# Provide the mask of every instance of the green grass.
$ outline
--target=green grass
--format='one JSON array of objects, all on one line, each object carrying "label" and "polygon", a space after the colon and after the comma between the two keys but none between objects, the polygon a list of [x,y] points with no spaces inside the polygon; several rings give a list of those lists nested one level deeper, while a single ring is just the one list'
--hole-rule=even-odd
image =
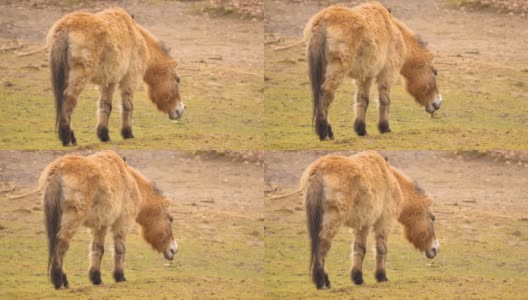
[{"label": "green grass", "polygon": [[[0,203],[3,207],[0,234],[0,268],[1,280],[0,299],[144,299],[261,299],[264,292],[263,264],[262,260],[263,254],[263,245],[262,221],[255,221],[244,218],[233,217],[226,220],[214,234],[206,232],[203,226],[191,220],[184,221],[175,214],[174,235],[181,248],[171,263],[155,252],[141,239],[136,231],[127,235],[125,266],[126,282],[116,284],[111,277],[112,271],[112,260],[111,235],[108,235],[101,268],[103,285],[93,287],[88,278],[88,253],[90,236],[84,228],[80,229],[73,239],[65,258],[65,267],[71,289],[55,291],[47,276],[47,247],[42,214],[37,199],[27,202],[22,200],[17,203],[0,195]],[[220,217],[210,213],[208,218]],[[21,211],[16,207],[23,207],[27,210]]]},{"label": "green grass", "polygon": [[388,244],[387,271],[388,282],[377,283],[374,277],[375,256],[372,235],[369,236],[363,270],[365,283],[361,286],[355,286],[350,279],[350,244],[353,235],[343,227],[334,240],[330,253],[326,260],[332,288],[328,290],[317,290],[310,279],[308,270],[309,256],[309,243],[301,204],[287,212],[271,209],[276,205],[267,200],[266,210],[265,264],[266,282],[266,298],[271,299],[519,299],[528,292],[528,288],[526,248],[528,244],[528,228],[525,222],[509,219],[496,219],[484,216],[473,216],[462,220],[457,214],[436,224],[436,233],[441,243],[441,251],[435,259],[429,260],[423,254],[419,253],[403,238],[398,224],[389,238]]},{"label": "green grass", "polygon": [[401,83],[392,87],[390,124],[392,133],[382,135],[377,132],[376,86],[371,90],[371,102],[366,118],[368,137],[358,137],[353,130],[355,85],[348,77],[339,88],[331,107],[329,114],[335,137],[334,141],[320,142],[313,129],[311,120],[312,112],[311,96],[304,51],[301,47],[276,52],[266,46],[265,53],[266,60],[265,73],[267,80],[265,84],[265,149],[272,149],[433,149],[451,150],[468,149],[525,149],[528,142],[528,87],[522,82],[528,82],[528,73],[486,64],[451,67],[437,66],[440,70],[439,84],[444,100],[442,108],[433,119],[404,91]]},{"label": "green grass", "polygon": [[[73,115],[72,124],[79,146],[74,148],[106,149],[110,148],[127,149],[180,149],[187,150],[258,149],[263,147],[262,124],[263,109],[262,98],[262,77],[258,75],[241,75],[235,70],[210,69],[206,72],[198,72],[190,76],[182,76],[181,92],[186,108],[183,118],[178,121],[170,121],[166,114],[159,112],[146,96],[143,90],[136,92],[133,131],[136,139],[123,140],[120,135],[120,101],[118,91],[114,96],[114,106],[109,125],[111,142],[105,144],[98,141],[95,133],[96,123],[96,102],[99,93],[90,84],[81,95]],[[0,97],[2,104],[0,111],[0,149],[15,149],[24,150],[63,149],[54,131],[54,107],[48,72],[46,55],[42,53],[26,57],[18,57],[13,53],[0,53]]]}]

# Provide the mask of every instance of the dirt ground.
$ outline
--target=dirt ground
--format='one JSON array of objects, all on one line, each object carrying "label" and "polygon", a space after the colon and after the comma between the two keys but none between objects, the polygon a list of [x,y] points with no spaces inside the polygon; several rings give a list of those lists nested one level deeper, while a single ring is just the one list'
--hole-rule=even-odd
[{"label": "dirt ground", "polygon": [[9,49],[23,44],[23,49],[0,51],[0,98],[4,104],[0,110],[0,117],[3,121],[0,125],[0,149],[62,149],[54,131],[54,111],[46,51],[19,58],[16,53],[33,50],[44,44],[46,34],[51,25],[63,15],[74,10],[99,11],[110,6],[121,6],[133,15],[138,23],[143,25],[172,49],[171,53],[179,63],[178,71],[181,78],[180,90],[186,107],[185,115],[180,121],[172,122],[151,104],[142,89],[135,96],[134,128],[136,139],[124,142],[119,135],[120,118],[118,94],[114,98],[114,111],[110,118],[110,136],[113,142],[102,145],[95,136],[95,104],[99,94],[90,85],[84,90],[73,116],[73,126],[81,148],[104,148],[115,147],[133,149],[262,149],[263,79],[263,28],[261,18],[239,14],[230,7],[229,13],[218,9],[217,4],[207,1],[162,1],[152,0],[94,1],[30,0],[24,1],[0,1],[0,49]]},{"label": "dirt ground", "polygon": [[[172,202],[171,211],[174,218],[173,231],[180,248],[175,260],[168,262],[143,242],[135,229],[127,238],[127,253],[125,271],[128,282],[116,285],[111,277],[111,239],[107,238],[106,249],[102,269],[104,286],[93,287],[88,279],[88,252],[89,234],[82,228],[74,238],[65,260],[65,268],[70,280],[71,289],[64,291],[55,291],[46,276],[47,247],[39,195],[34,194],[20,199],[9,199],[9,197],[26,193],[35,189],[39,175],[45,166],[65,152],[54,151],[0,151],[0,247],[0,270],[2,284],[0,299],[96,298],[107,299],[138,297],[157,299],[169,299],[212,298],[216,299],[261,298],[264,292],[263,265],[264,238],[263,233],[263,167],[261,161],[242,158],[231,153],[199,153],[168,151],[118,151],[126,158],[128,163],[138,169],[146,176],[155,181]],[[94,151],[76,152],[85,155]]]},{"label": "dirt ground", "polygon": [[525,149],[528,142],[528,85],[528,54],[524,49],[528,41],[527,21],[526,16],[497,13],[489,10],[471,10],[452,5],[446,0],[386,0],[380,1],[392,10],[393,15],[404,22],[428,42],[428,46],[436,55],[435,64],[439,72],[439,87],[445,101],[437,117],[431,120],[403,89],[400,82],[392,90],[391,120],[392,134],[380,135],[376,128],[376,90],[372,89],[371,97],[372,103],[367,114],[368,137],[357,137],[353,131],[353,107],[355,87],[351,79],[346,79],[339,89],[330,110],[336,141],[320,143],[311,127],[311,97],[308,83],[307,66],[304,45],[274,52],[274,48],[289,45],[302,39],[302,31],[309,18],[323,8],[331,4],[354,5],[364,1],[334,1],[296,0],[291,1],[266,1],[265,6],[265,125],[265,141],[267,149],[399,149],[437,149],[441,150],[472,149]]},{"label": "dirt ground", "polygon": [[[326,260],[332,288],[326,291],[317,291],[310,280],[308,271],[309,247],[302,196],[297,194],[284,199],[272,199],[272,196],[285,194],[298,188],[298,181],[305,168],[317,158],[328,153],[323,151],[271,151],[265,153],[265,211],[265,250],[266,290],[267,298],[310,299],[332,298],[341,299],[377,299],[387,297],[405,299],[518,299],[528,292],[528,260],[526,253],[528,246],[528,203],[525,198],[528,191],[528,162],[494,161],[492,157],[432,151],[380,151],[388,158],[389,162],[417,181],[433,199],[433,211],[436,216],[435,230],[441,246],[439,255],[433,260],[429,260],[415,250],[402,236],[399,224],[395,226],[388,243],[387,274],[390,282],[378,284],[374,278],[374,243],[370,235],[364,270],[365,284],[360,287],[354,286],[349,276],[351,234],[343,227],[338,235]],[[354,152],[334,152],[341,155],[349,155]]]}]

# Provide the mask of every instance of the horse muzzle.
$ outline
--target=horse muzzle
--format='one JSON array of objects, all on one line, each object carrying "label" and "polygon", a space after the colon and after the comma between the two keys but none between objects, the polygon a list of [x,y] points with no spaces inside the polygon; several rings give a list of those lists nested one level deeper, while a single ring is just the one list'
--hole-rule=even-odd
[{"label": "horse muzzle", "polygon": [[178,251],[178,246],[176,242],[174,241],[173,241],[170,246],[164,253],[164,258],[168,260],[173,260],[173,259],[175,255]]},{"label": "horse muzzle", "polygon": [[440,249],[440,245],[438,240],[434,240],[430,249],[427,249],[425,252],[426,257],[430,259],[431,259],[435,258],[438,253]]},{"label": "horse muzzle", "polygon": [[181,118],[183,115],[185,108],[185,104],[184,106],[183,102],[179,102],[181,103],[178,103],[175,110],[168,113],[169,119],[173,120],[177,120]]},{"label": "horse muzzle", "polygon": [[438,110],[439,110],[442,104],[443,100],[441,94],[437,94],[439,95],[436,95],[433,101],[429,104],[425,106],[425,111],[428,113],[433,113]]}]

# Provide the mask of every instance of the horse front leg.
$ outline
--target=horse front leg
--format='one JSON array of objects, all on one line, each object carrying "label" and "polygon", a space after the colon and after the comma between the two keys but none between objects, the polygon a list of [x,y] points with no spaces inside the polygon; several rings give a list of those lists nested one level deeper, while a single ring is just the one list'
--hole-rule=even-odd
[{"label": "horse front leg", "polygon": [[110,84],[107,86],[100,86],[100,97],[98,101],[98,118],[97,135],[100,141],[104,142],[108,142],[110,139],[109,134],[108,123],[111,111],[112,111],[112,98],[115,88],[115,84]]},{"label": "horse front leg", "polygon": [[103,228],[93,229],[92,232],[92,239],[90,247],[90,253],[91,263],[89,272],[89,276],[90,280],[94,285],[98,285],[102,283],[101,278],[101,274],[100,270],[101,260],[104,253],[104,248],[105,238],[107,230],[107,227],[101,227]]},{"label": "horse front leg", "polygon": [[116,229],[113,233],[114,247],[114,258],[113,277],[116,282],[126,281],[124,274],[124,260],[125,256],[126,248],[125,248],[126,234],[125,230],[120,229]]},{"label": "horse front leg", "polygon": [[122,119],[121,134],[124,139],[134,138],[132,131],[132,116],[134,108],[133,99],[133,92],[129,89],[125,89],[121,91],[122,103]]},{"label": "horse front leg", "polygon": [[390,101],[391,103],[390,96],[390,86],[387,84],[382,84],[380,83],[378,87],[379,97],[378,110],[379,114],[378,125],[378,129],[380,133],[387,133],[391,132],[389,125],[389,121]]},{"label": "horse front leg", "polygon": [[351,279],[356,285],[360,285],[364,282],[363,279],[362,267],[364,258],[366,253],[366,245],[369,227],[365,227],[354,230],[355,236],[352,248],[352,255],[353,265],[351,271]]},{"label": "horse front leg", "polygon": [[386,232],[382,231],[383,232],[376,232],[376,266],[375,277],[378,282],[389,281],[386,275],[386,271],[385,267],[387,250],[387,236]]},{"label": "horse front leg", "polygon": [[357,80],[357,88],[358,88],[356,96],[355,109],[355,114],[354,129],[358,136],[364,136],[367,134],[365,121],[366,113],[369,103],[369,97],[372,80],[371,78],[367,78],[362,80]]}]

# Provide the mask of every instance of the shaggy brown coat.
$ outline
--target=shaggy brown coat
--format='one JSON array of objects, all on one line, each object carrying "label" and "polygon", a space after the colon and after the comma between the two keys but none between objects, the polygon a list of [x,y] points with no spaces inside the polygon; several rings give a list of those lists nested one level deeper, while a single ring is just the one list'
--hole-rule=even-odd
[{"label": "shaggy brown coat", "polygon": [[365,116],[369,101],[370,88],[373,81],[377,81],[379,96],[379,117],[378,128],[381,133],[390,132],[389,123],[390,90],[393,82],[398,73],[403,76],[406,90],[412,95],[419,104],[425,107],[427,112],[431,113],[440,108],[442,100],[436,84],[437,72],[432,63],[433,55],[425,46],[423,41],[404,24],[393,17],[385,7],[377,2],[373,1],[351,8],[332,6],[324,9],[312,17],[306,25],[304,31],[304,39],[307,45],[307,52],[313,99],[313,115],[316,131],[322,141],[327,138],[333,139],[333,132],[328,120],[328,111],[337,89],[346,75],[355,79],[358,87],[356,98],[356,117],[354,125],[356,133],[361,136],[366,134]]},{"label": "shaggy brown coat", "polygon": [[305,193],[305,201],[308,231],[311,239],[311,257],[310,264],[313,280],[317,288],[330,288],[330,282],[324,267],[325,259],[335,235],[343,224],[354,229],[355,239],[353,247],[354,261],[351,275],[354,282],[359,285],[363,282],[362,271],[362,264],[366,249],[366,239],[371,227],[375,234],[377,258],[376,263],[376,280],[386,282],[385,259],[387,251],[386,241],[393,221],[397,220],[403,225],[406,238],[418,249],[424,252],[429,259],[435,257],[439,249],[433,226],[434,217],[430,210],[431,200],[408,178],[400,171],[389,165],[385,159],[375,151],[366,151],[350,157],[345,157],[330,155],[318,159],[307,168],[301,179],[301,188]]},{"label": "shaggy brown coat", "polygon": [[43,207],[49,247],[49,269],[51,280],[55,288],[68,287],[68,282],[63,269],[63,259],[72,238],[81,225],[90,228],[93,237],[90,249],[91,264],[89,276],[93,284],[101,284],[100,264],[104,249],[104,241],[109,228],[113,234],[114,246],[114,278],[117,282],[125,280],[124,271],[125,240],[128,232],[136,222],[140,225],[143,238],[156,250],[164,254],[165,258],[172,259],[177,250],[177,245],[173,237],[171,224],[173,220],[168,211],[169,201],[160,194],[150,181],[130,166],[117,154],[111,151],[104,151],[86,157],[66,155],[52,162],[42,173],[39,180],[39,188],[43,193]]},{"label": "shaggy brown coat", "polygon": [[133,97],[142,80],[146,83],[149,97],[159,110],[168,114],[171,119],[177,119],[183,114],[184,106],[179,94],[179,78],[175,70],[176,61],[172,59],[163,44],[144,28],[135,22],[130,15],[120,8],[111,8],[95,14],[83,12],[76,12],[65,15],[52,26],[48,33],[47,40],[50,50],[49,58],[52,84],[55,97],[56,113],[56,124],[59,136],[64,146],[77,143],[70,126],[71,116],[81,92],[90,81],[99,87],[101,96],[99,100],[97,135],[101,141],[109,141],[108,120],[112,107],[112,97],[115,89],[120,88],[122,103],[122,120],[121,133],[124,139],[133,138],[132,129]]}]

